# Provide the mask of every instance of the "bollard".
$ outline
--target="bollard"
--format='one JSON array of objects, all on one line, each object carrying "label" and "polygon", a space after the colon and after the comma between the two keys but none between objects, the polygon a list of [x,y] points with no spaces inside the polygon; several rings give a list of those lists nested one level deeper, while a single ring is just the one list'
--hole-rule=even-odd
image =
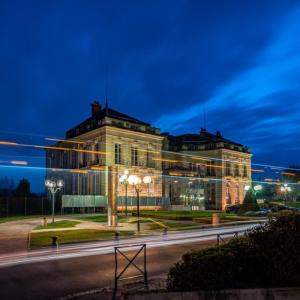
[{"label": "bollard", "polygon": [[116,231],[115,234],[115,240],[118,241],[120,236],[120,232],[118,231]]},{"label": "bollard", "polygon": [[213,213],[212,216],[212,226],[218,226],[220,222],[220,219],[218,214],[217,213]]},{"label": "bollard", "polygon": [[165,228],[163,230],[163,235],[167,235],[168,230],[169,229]]},{"label": "bollard", "polygon": [[46,227],[47,227],[47,221],[46,217],[43,217],[43,226]]},{"label": "bollard", "polygon": [[53,247],[57,248],[58,246],[58,237],[56,236],[52,236],[52,247]]}]

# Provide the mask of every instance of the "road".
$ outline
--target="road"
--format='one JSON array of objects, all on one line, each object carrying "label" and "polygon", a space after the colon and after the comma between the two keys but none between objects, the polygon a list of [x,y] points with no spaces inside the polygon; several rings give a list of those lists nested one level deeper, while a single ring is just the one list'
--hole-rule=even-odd
[{"label": "road", "polygon": [[[171,265],[180,259],[182,254],[192,249],[198,249],[216,241],[216,234],[221,233],[226,237],[232,236],[234,232],[243,232],[255,225],[251,225],[240,225],[232,227],[222,227],[214,229],[196,230],[188,232],[176,233],[169,234],[165,236],[149,236],[132,239],[126,239],[119,241],[111,241],[79,244],[61,247],[57,250],[49,249],[25,252],[17,254],[6,255],[0,257],[0,299],[29,299],[33,300],[46,299],[55,299],[69,294],[107,286],[113,286],[114,266],[114,246],[131,246],[126,249],[129,255],[133,255],[135,248],[131,245],[143,243],[147,244],[147,262],[148,274],[151,277],[167,273]],[[136,274],[134,270],[130,269],[126,276]],[[125,265],[125,261],[120,259],[120,269]],[[142,263],[142,257],[140,257],[136,263]]]}]

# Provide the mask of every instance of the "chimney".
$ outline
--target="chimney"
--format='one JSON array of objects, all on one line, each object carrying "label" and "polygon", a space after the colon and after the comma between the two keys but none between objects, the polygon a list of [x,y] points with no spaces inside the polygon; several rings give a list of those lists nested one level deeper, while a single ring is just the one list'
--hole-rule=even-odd
[{"label": "chimney", "polygon": [[218,137],[222,137],[222,135],[220,131],[216,131],[216,136]]},{"label": "chimney", "polygon": [[205,128],[201,128],[200,133],[200,137],[205,137],[206,135],[206,129]]},{"label": "chimney", "polygon": [[94,101],[91,105],[92,112],[92,116],[93,116],[97,115],[100,111],[101,110],[101,106],[98,101]]}]

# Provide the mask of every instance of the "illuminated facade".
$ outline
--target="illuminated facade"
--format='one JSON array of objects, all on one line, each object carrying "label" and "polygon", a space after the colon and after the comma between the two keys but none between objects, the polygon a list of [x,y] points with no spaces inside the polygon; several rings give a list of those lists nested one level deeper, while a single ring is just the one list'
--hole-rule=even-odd
[{"label": "illuminated facade", "polygon": [[214,134],[208,132],[202,128],[199,134],[186,134],[178,136],[165,135],[164,148],[170,152],[163,152],[164,164],[163,162],[164,175],[164,194],[169,195],[172,203],[181,204],[188,204],[195,207],[223,210],[228,205],[242,203],[245,193],[245,186],[251,182],[251,157],[250,150],[242,145],[224,138],[219,131]]},{"label": "illuminated facade", "polygon": [[[197,209],[223,209],[227,204],[242,203],[244,196],[244,187],[251,179],[251,155],[248,148],[226,139],[218,132],[214,135],[203,130],[198,134],[187,134],[179,136],[173,136],[166,134],[161,134],[159,129],[153,127],[149,124],[118,112],[107,106],[103,107],[96,101],[92,105],[92,112],[90,118],[66,132],[66,139],[57,143],[54,149],[47,149],[47,178],[60,177],[65,181],[64,195],[108,195],[108,168],[116,165],[119,178],[127,169],[132,174],[142,177],[150,175],[153,181],[149,184],[142,183],[140,196],[142,201],[142,206],[158,206],[163,203],[162,199],[168,199],[173,205],[188,206]],[[124,200],[126,186],[118,183],[119,204]],[[133,187],[127,186],[128,197],[136,197]]]},{"label": "illuminated facade", "polygon": [[[126,169],[131,174],[137,175],[143,178],[146,175],[151,176],[152,180],[151,184],[142,184],[140,195],[142,200],[157,199],[162,199],[162,164],[161,160],[163,136],[160,134],[160,130],[151,126],[151,125],[106,107],[102,107],[97,101],[92,104],[92,112],[91,117],[77,126],[67,131],[66,136],[66,141],[59,142],[55,147],[69,148],[73,151],[47,150],[47,177],[53,177],[55,172],[58,174],[56,169],[70,169],[69,171],[61,172],[59,176],[64,178],[65,183],[64,194],[73,195],[108,195],[108,170],[109,166],[117,166],[118,177],[122,175]],[[125,186],[119,183],[118,190],[118,197],[125,197]],[[135,192],[133,187],[127,187],[128,197],[135,197]],[[155,203],[160,201],[155,200]]]}]

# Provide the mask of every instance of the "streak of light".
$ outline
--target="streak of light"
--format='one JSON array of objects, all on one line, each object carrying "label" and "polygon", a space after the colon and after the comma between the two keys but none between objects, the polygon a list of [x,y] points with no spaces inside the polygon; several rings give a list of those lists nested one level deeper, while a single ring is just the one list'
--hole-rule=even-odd
[{"label": "streak of light", "polygon": [[68,140],[62,139],[50,138],[46,137],[45,140],[60,142],[63,142],[75,144],[84,144],[86,143],[82,141],[72,140]]},{"label": "streak of light", "polygon": [[264,173],[265,171],[264,170],[256,169],[252,169],[252,172],[260,173]]},{"label": "streak of light", "polygon": [[93,170],[97,170],[102,171],[106,169],[105,166],[91,166],[92,171]]},{"label": "streak of light", "polygon": [[166,236],[161,236],[141,237],[126,239],[116,242],[107,241],[88,243],[66,246],[62,246],[57,249],[51,250],[47,249],[43,250],[37,250],[30,253],[26,252],[10,255],[0,255],[0,268],[4,267],[41,262],[90,256],[107,254],[114,252],[114,246],[125,246],[124,251],[131,251],[136,249],[138,244],[147,244],[147,248],[164,247],[174,245],[186,244],[212,240],[216,240],[217,234],[222,234],[224,238],[227,237],[232,237],[237,232],[241,234],[259,225],[259,223],[254,224],[244,224],[242,225],[221,227],[216,229],[204,229],[189,231],[182,233],[171,233]]},{"label": "streak of light", "polygon": [[107,155],[108,153],[106,152],[90,150],[78,149],[69,148],[63,147],[47,146],[35,145],[27,144],[23,144],[12,142],[4,141],[0,141],[0,145],[9,146],[29,147],[34,148],[45,149],[50,150],[67,151],[71,151],[83,153],[87,153],[103,155]]},{"label": "streak of light", "polygon": [[26,161],[19,161],[13,160],[12,159],[11,164],[16,165],[28,165],[28,162]]},{"label": "streak of light", "polygon": [[88,170],[75,169],[71,169],[70,172],[73,173],[87,174],[88,172]]},{"label": "streak of light", "polygon": [[171,163],[180,162],[177,160],[167,159],[153,158],[154,161],[171,162]]},{"label": "streak of light", "polygon": [[10,145],[14,146],[19,145],[15,142],[1,141],[0,140],[0,145],[5,145],[10,146]]},{"label": "streak of light", "polygon": [[296,174],[295,173],[285,172],[280,173],[283,175],[290,176],[296,176]]}]

